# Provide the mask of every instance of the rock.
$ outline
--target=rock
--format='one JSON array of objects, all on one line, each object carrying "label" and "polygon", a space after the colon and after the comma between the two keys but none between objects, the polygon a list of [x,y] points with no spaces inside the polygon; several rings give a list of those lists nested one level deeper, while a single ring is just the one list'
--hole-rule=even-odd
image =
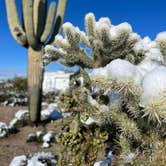
[{"label": "rock", "polygon": [[12,161],[9,166],[45,166],[52,165],[56,166],[57,162],[55,155],[51,154],[53,153],[47,152],[48,153],[43,152],[40,152],[36,153],[32,154],[34,155],[29,155],[25,156],[25,155],[14,157],[14,159]]},{"label": "rock", "polygon": [[27,157],[24,155],[20,156],[18,156],[13,159],[9,166],[23,166],[27,165]]},{"label": "rock", "polygon": [[45,132],[39,131],[31,133],[28,135],[27,142],[34,142],[32,141],[42,142],[42,138],[43,138],[44,133]]},{"label": "rock", "polygon": [[112,162],[112,151],[109,151],[109,152],[106,159],[105,160],[101,160],[101,161],[95,163],[94,166],[109,166]]},{"label": "rock", "polygon": [[30,142],[37,141],[36,133],[32,133],[28,134],[27,142]]},{"label": "rock", "polygon": [[44,142],[42,146],[44,148],[49,148],[50,146],[50,144],[46,142]]},{"label": "rock", "polygon": [[64,117],[62,115],[59,111],[58,113],[57,107],[57,104],[55,103],[56,104],[53,103],[51,104],[49,104],[47,109],[42,110],[41,112],[42,120],[56,120]]},{"label": "rock", "polygon": [[16,112],[15,117],[15,118],[20,119],[28,119],[29,117],[29,111],[27,110],[20,110]]},{"label": "rock", "polygon": [[55,132],[51,131],[48,132],[48,133],[43,136],[43,142],[51,143],[49,142],[54,141],[55,137]]},{"label": "rock", "polygon": [[10,121],[9,126],[11,128],[16,128],[17,129],[22,127],[26,125],[29,118],[29,111],[27,110],[19,110],[17,113],[16,111],[15,118]]},{"label": "rock", "polygon": [[9,102],[8,101],[4,101],[3,104],[3,106],[7,106]]},{"label": "rock", "polygon": [[6,123],[0,122],[0,138],[6,137],[9,133],[9,128]]},{"label": "rock", "polygon": [[10,103],[9,106],[14,107],[15,105],[14,101],[13,103]]},{"label": "rock", "polygon": [[44,134],[44,132],[42,131],[37,131],[36,134],[37,138],[41,138]]},{"label": "rock", "polygon": [[20,120],[16,118],[15,118],[11,120],[9,124],[10,129],[11,128],[15,128],[16,129],[20,128],[24,126],[24,120]]},{"label": "rock", "polygon": [[46,102],[42,102],[42,107],[47,107],[48,105],[48,103]]}]

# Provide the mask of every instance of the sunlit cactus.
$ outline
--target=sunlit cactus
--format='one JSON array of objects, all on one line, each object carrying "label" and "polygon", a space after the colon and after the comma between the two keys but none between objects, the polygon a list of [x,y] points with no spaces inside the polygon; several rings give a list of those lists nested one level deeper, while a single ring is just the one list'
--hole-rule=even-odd
[{"label": "sunlit cactus", "polygon": [[[56,61],[69,67],[78,66],[80,70],[75,73],[71,78],[71,83],[68,91],[61,99],[61,105],[66,111],[72,111],[73,121],[68,122],[68,128],[67,133],[74,132],[82,133],[84,127],[91,131],[98,127],[106,132],[108,136],[102,147],[109,145],[118,157],[117,165],[133,165],[138,163],[151,164],[150,157],[155,149],[154,147],[165,138],[166,134],[166,104],[165,106],[166,99],[165,95],[166,91],[166,81],[165,52],[166,41],[165,32],[158,35],[154,42],[148,37],[141,39],[137,34],[132,32],[131,26],[127,23],[123,23],[116,26],[112,24],[108,17],[102,18],[97,21],[92,13],[88,13],[85,18],[85,26],[86,32],[81,31],[78,27],[74,27],[71,23],[65,23],[63,26],[64,35],[57,35],[53,44],[45,47],[46,54],[44,58],[44,64],[46,65],[53,61]],[[142,156],[149,159],[147,162],[138,162]],[[85,74],[87,69],[92,69],[91,73]],[[78,80],[83,80],[83,84],[76,84]],[[81,70],[86,76],[86,78],[79,74]],[[151,145],[150,140],[155,142]],[[95,140],[96,136],[94,133],[93,137]],[[68,101],[64,104],[65,99]],[[85,144],[83,140],[81,144]],[[91,158],[93,162],[96,160]],[[98,151],[96,146],[96,151]]]},{"label": "sunlit cactus", "polygon": [[[102,67],[106,65],[114,59],[119,58],[126,59],[129,55],[129,54],[133,56],[135,62],[138,58],[133,49],[134,44],[138,41],[140,37],[135,33],[132,32],[131,26],[127,23],[123,23],[116,26],[112,25],[110,20],[106,17],[107,18],[102,18],[97,21],[96,22],[95,17],[92,13],[86,14],[85,21],[86,33],[82,31],[78,27],[74,27],[71,23],[65,23],[63,26],[65,37],[60,35],[56,36],[53,45],[48,45],[45,49],[47,53],[48,57],[45,58],[46,64],[50,63],[52,61],[59,59],[61,63],[71,66],[78,65],[84,68],[95,68]],[[85,50],[90,49],[89,53]],[[81,46],[84,44],[84,47]]]},{"label": "sunlit cactus", "polygon": [[157,35],[156,40],[156,41],[164,57],[165,62],[166,60],[166,32],[161,32]]},{"label": "sunlit cactus", "polygon": [[21,45],[28,49],[28,82],[29,98],[30,120],[36,123],[40,121],[41,98],[42,94],[42,89],[43,71],[42,62],[44,51],[44,46],[53,42],[55,35],[61,32],[61,25],[62,25],[65,12],[66,4],[66,0],[59,0],[59,4],[56,10],[56,4],[53,0],[50,5],[49,9],[47,14],[47,0],[22,0],[22,16],[23,20],[22,24],[20,23],[17,9],[15,0],[6,0],[6,4],[8,20],[10,30],[15,40]]}]

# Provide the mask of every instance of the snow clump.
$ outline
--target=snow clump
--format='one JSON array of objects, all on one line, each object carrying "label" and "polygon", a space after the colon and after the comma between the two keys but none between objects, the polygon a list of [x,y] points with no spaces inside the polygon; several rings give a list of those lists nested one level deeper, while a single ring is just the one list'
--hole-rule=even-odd
[{"label": "snow clump", "polygon": [[11,162],[9,166],[20,166],[24,165],[29,166],[41,166],[56,165],[57,163],[57,161],[55,155],[51,154],[53,153],[47,152],[48,153],[43,152],[39,152],[37,153],[32,154],[34,155],[29,155],[25,156],[25,155],[14,157],[14,158]]}]

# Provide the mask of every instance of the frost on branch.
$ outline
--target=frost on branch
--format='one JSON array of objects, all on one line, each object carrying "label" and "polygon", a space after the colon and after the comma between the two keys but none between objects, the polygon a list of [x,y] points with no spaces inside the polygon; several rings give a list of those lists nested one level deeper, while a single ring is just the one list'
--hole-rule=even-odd
[{"label": "frost on branch", "polygon": [[[137,34],[132,32],[131,26],[127,23],[123,23],[116,26],[112,25],[110,20],[106,17],[104,18],[100,18],[97,22],[93,13],[90,13],[85,16],[85,26],[86,32],[81,31],[78,27],[74,27],[71,23],[66,23],[63,25],[64,37],[60,35],[56,35],[54,42],[54,46],[45,46],[45,50],[48,56],[45,57],[47,64],[52,61],[59,59],[59,62],[68,66],[72,66],[76,65],[80,66],[84,68],[96,68],[105,66],[112,60],[117,58],[126,59],[131,59],[134,63],[140,60],[136,55],[136,54],[133,48],[136,42],[138,42],[140,38]],[[87,53],[86,49],[89,49],[91,53]]]}]

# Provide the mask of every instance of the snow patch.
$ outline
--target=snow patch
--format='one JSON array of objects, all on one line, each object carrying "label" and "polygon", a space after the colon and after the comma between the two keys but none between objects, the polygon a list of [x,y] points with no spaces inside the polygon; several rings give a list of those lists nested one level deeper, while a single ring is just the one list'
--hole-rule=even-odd
[{"label": "snow patch", "polygon": [[83,124],[90,125],[96,123],[96,121],[92,118],[90,117],[85,121],[81,119],[81,121]]},{"label": "snow patch", "polygon": [[9,131],[9,129],[6,123],[0,122],[0,138],[2,138],[8,135]]},{"label": "snow patch", "polygon": [[104,160],[99,161],[94,164],[94,166],[107,166],[112,163],[112,151],[109,151],[109,152],[106,159]]},{"label": "snow patch", "polygon": [[117,91],[111,90],[110,92],[110,90],[106,92],[105,95],[107,95],[109,99],[109,104],[108,104],[110,108],[112,107],[116,107],[116,106],[120,107],[122,104],[122,100],[123,102],[122,98],[123,99],[121,94]]},{"label": "snow patch", "polygon": [[27,110],[20,110],[16,112],[15,117],[15,118],[19,119],[19,120],[28,118],[29,116],[29,111]]},{"label": "snow patch", "polygon": [[133,48],[133,49],[136,53],[137,55],[139,53],[144,54],[150,51],[152,50],[150,49],[157,48],[157,45],[155,41],[150,41],[152,40],[148,37],[144,37],[144,38],[138,41]]},{"label": "snow patch", "polygon": [[59,111],[58,113],[57,107],[56,109],[57,104],[51,104],[47,106],[49,107],[48,108],[41,111],[41,115],[43,120],[49,119],[50,120],[55,120],[59,119],[63,117],[61,113]]},{"label": "snow patch", "polygon": [[45,142],[49,143],[53,140],[55,136],[55,132],[51,131],[48,132],[48,133],[43,136],[43,142]]},{"label": "snow patch", "polygon": [[132,82],[136,84],[137,85],[139,85],[141,81],[142,77],[140,73],[138,71],[136,67],[136,66],[125,60],[119,59],[115,59],[117,60],[114,60],[106,66],[106,68],[108,72],[108,77],[118,82],[119,83],[123,83]]},{"label": "snow patch", "polygon": [[39,152],[37,153],[32,154],[34,155],[29,155],[25,156],[25,155],[14,157],[14,158],[10,164],[9,166],[20,166],[24,165],[29,166],[47,166],[48,164],[55,165],[57,164],[57,161],[55,157],[52,153],[48,152],[47,153],[43,152]]},{"label": "snow patch", "polygon": [[21,155],[21,156],[14,157],[14,158],[10,164],[9,166],[22,166],[27,165],[27,160],[26,162],[27,158],[25,155]]},{"label": "snow patch", "polygon": [[155,69],[150,72],[145,76],[142,84],[143,90],[143,92],[141,96],[141,100],[140,104],[143,106],[146,106],[153,103],[157,101],[159,101],[165,96],[166,90],[166,67],[162,66]]}]

